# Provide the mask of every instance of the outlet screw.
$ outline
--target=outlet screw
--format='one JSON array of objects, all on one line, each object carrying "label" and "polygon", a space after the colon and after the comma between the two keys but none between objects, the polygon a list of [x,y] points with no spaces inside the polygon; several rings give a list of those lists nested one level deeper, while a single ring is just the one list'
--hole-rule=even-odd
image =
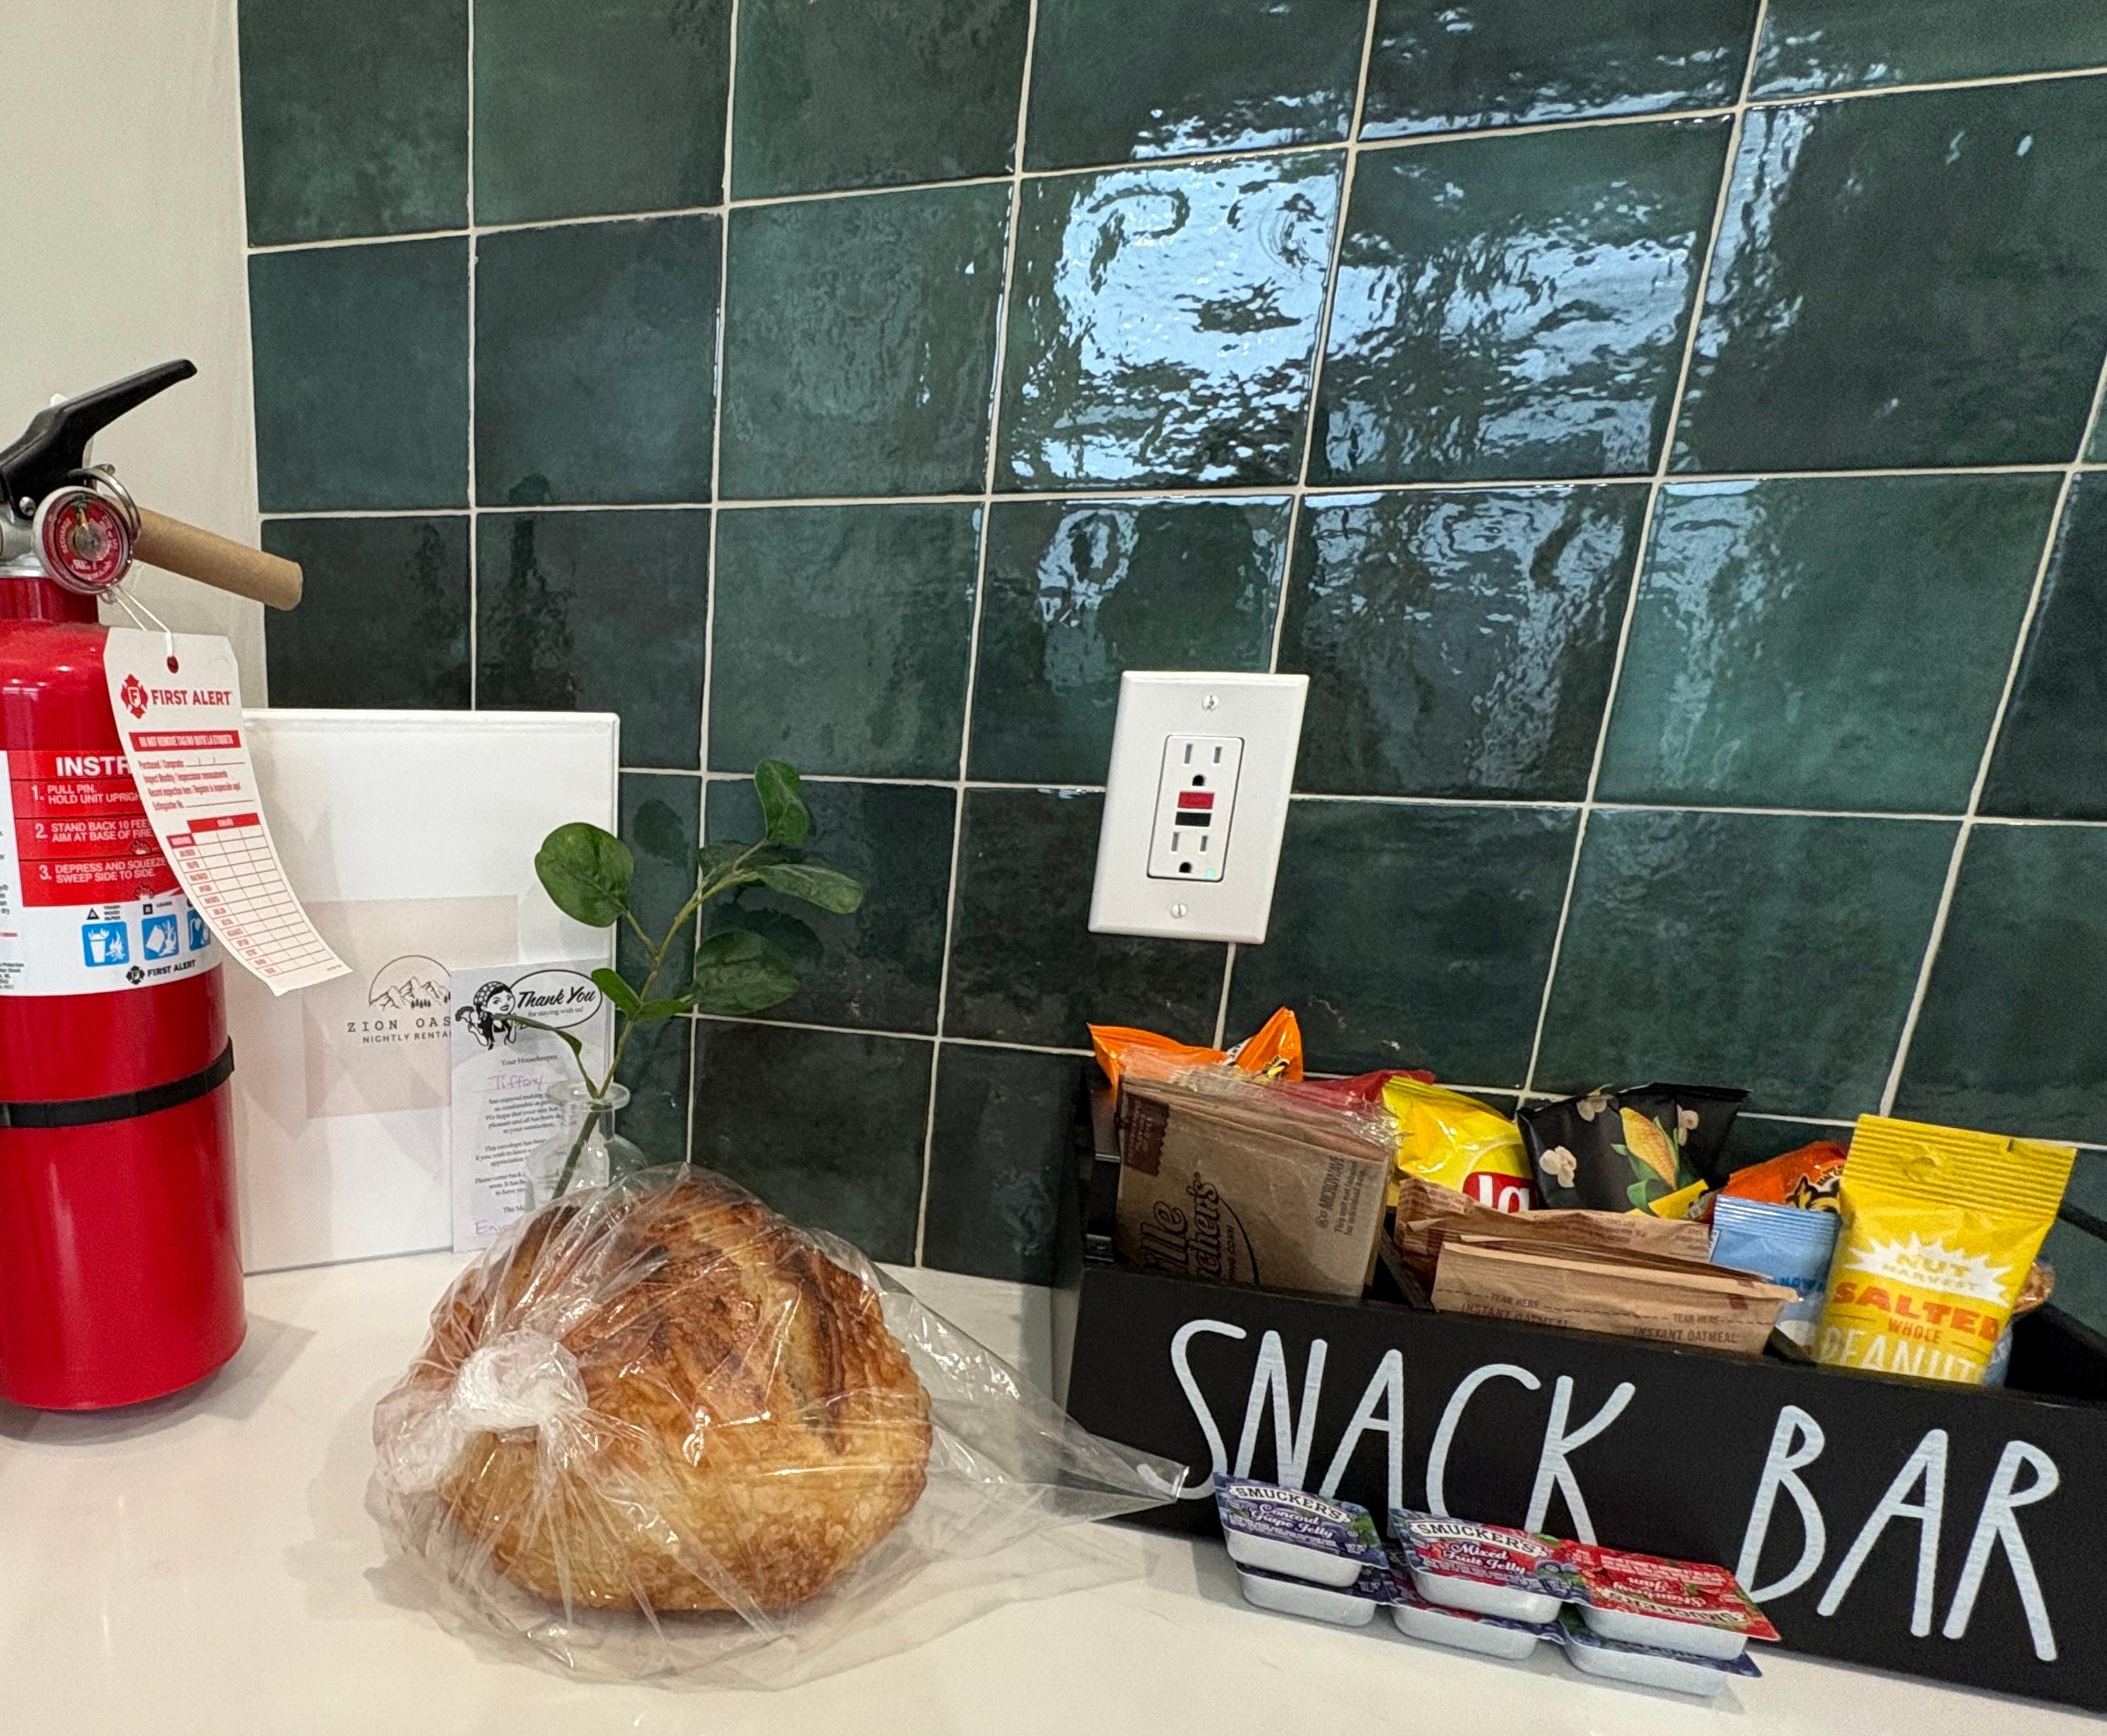
[{"label": "outlet screw", "polygon": [[1183,919],[1188,913],[1188,906],[1183,903],[1175,903],[1170,906],[1169,913],[1175,919]]},{"label": "outlet screw", "polygon": [[1211,711],[1218,708],[1220,702],[1219,696],[1210,693],[1202,698],[1202,711]]}]

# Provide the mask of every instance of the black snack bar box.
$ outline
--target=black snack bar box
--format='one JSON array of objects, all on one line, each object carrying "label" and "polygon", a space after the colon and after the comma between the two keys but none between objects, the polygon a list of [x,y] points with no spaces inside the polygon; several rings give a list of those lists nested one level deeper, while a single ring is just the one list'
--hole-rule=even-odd
[{"label": "black snack bar box", "polygon": [[[1340,1495],[1381,1514],[1392,1505],[1430,1509],[1732,1568],[1759,1598],[1789,1649],[1853,1663],[2107,1711],[2107,1340],[2048,1307],[2018,1323],[2008,1388],[1972,1388],[1427,1312],[1392,1300],[1305,1296],[1146,1274],[1112,1263],[1109,1231],[1118,1170],[1107,1100],[1096,1093],[1062,1206],[1054,1312],[1056,1391],[1074,1418],[1094,1432],[1186,1463]],[[1205,1481],[1193,1495],[1138,1516],[1142,1524],[1211,1535],[1217,1523]]]}]

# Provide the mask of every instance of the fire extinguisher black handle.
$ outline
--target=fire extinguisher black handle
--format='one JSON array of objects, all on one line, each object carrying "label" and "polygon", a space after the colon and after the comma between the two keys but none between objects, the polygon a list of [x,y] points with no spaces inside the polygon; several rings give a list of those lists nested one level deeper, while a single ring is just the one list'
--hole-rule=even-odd
[{"label": "fire extinguisher black handle", "polygon": [[25,518],[33,514],[36,505],[83,466],[88,442],[103,428],[164,389],[193,376],[197,370],[191,361],[177,358],[50,406],[37,413],[22,434],[0,452],[0,507],[11,508]]}]

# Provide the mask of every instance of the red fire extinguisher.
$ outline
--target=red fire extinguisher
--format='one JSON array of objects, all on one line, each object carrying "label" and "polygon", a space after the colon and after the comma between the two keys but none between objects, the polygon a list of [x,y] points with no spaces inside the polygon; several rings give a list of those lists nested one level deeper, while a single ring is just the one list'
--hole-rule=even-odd
[{"label": "red fire extinguisher", "polygon": [[97,603],[138,558],[283,608],[299,600],[299,567],[138,509],[109,469],[87,467],[87,442],[107,423],[196,370],[174,361],[47,408],[0,455],[0,1397],[43,1409],[88,1409],[133,1403],[189,1386],[225,1363],[245,1336],[227,1080],[233,1069],[216,943],[188,905],[144,815],[110,710]]}]

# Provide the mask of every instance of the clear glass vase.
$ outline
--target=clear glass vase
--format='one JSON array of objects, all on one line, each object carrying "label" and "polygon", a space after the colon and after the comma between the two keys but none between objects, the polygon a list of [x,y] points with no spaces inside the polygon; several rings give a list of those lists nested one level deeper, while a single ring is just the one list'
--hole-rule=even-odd
[{"label": "clear glass vase", "polygon": [[631,1099],[627,1088],[616,1082],[597,1095],[581,1080],[550,1087],[547,1097],[561,1112],[559,1128],[527,1157],[526,1166],[529,1209],[537,1209],[562,1194],[605,1185],[613,1175],[626,1174],[645,1165],[646,1160],[637,1146],[615,1131],[615,1115]]}]

